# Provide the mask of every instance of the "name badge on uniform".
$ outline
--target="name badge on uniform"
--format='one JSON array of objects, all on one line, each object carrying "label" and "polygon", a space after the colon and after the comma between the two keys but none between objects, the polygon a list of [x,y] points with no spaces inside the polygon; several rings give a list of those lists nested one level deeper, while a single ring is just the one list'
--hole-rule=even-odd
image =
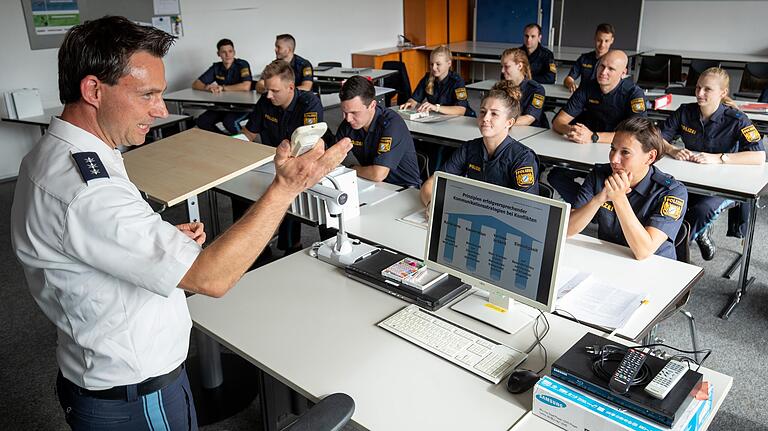
[{"label": "name badge on uniform", "polygon": [[601,208],[603,208],[609,211],[613,212],[614,208],[612,204],[609,202],[604,202],[601,206]]},{"label": "name badge on uniform", "polygon": [[460,88],[455,89],[455,93],[457,100],[467,100],[467,95],[466,88],[462,87]]},{"label": "name badge on uniform", "polygon": [[306,77],[307,76],[311,76],[312,74],[312,67],[308,66],[306,67],[304,67],[302,71],[302,75]]},{"label": "name badge on uniform", "polygon": [[241,77],[245,77],[250,76],[250,71],[248,67],[245,67],[240,70],[240,75]]},{"label": "name badge on uniform", "polygon": [[593,104],[597,104],[599,105],[601,103],[600,100],[596,99],[588,99],[588,102]]},{"label": "name badge on uniform", "polygon": [[481,167],[477,165],[470,163],[468,164],[468,168],[476,171],[479,172],[481,171]]},{"label": "name badge on uniform", "polygon": [[73,153],[72,156],[78,168],[83,179],[86,183],[91,180],[99,178],[109,178],[109,175],[99,157],[95,152],[81,152],[77,153]]},{"label": "name badge on uniform", "polygon": [[522,167],[515,170],[516,184],[521,187],[533,185],[535,181],[533,168],[529,166],[525,166],[527,167]]},{"label": "name badge on uniform", "polygon": [[646,111],[645,110],[645,100],[642,98],[635,98],[630,101],[630,104],[632,112],[637,113]]},{"label": "name badge on uniform", "polygon": [[756,142],[760,140],[761,138],[760,134],[757,130],[754,125],[750,125],[746,127],[741,129],[741,131],[744,136],[747,140],[749,142]]},{"label": "name badge on uniform", "polygon": [[533,94],[532,104],[535,108],[540,109],[543,107],[545,96],[540,94]]},{"label": "name badge on uniform", "polygon": [[303,124],[306,125],[316,124],[318,120],[318,116],[317,112],[305,112],[303,118]]},{"label": "name badge on uniform", "polygon": [[665,196],[660,211],[663,216],[671,217],[675,220],[678,220],[682,214],[684,200],[678,197],[674,196]]},{"label": "name badge on uniform", "polygon": [[363,146],[363,141],[357,140],[351,140],[352,145],[355,146]]},{"label": "name badge on uniform", "polygon": [[696,130],[687,126],[683,124],[681,124],[681,128],[683,131],[688,133],[694,135],[696,134]]},{"label": "name badge on uniform", "polygon": [[382,137],[379,142],[378,145],[377,149],[378,153],[385,153],[390,151],[392,142],[392,137]]},{"label": "name badge on uniform", "polygon": [[551,63],[550,62],[549,67],[550,72],[555,73],[557,72],[557,68],[555,63]]},{"label": "name badge on uniform", "polygon": [[218,81],[222,81],[226,80],[226,77],[225,76],[217,75],[216,74],[215,79]]},{"label": "name badge on uniform", "polygon": [[593,65],[589,63],[582,63],[582,67],[585,68],[592,69],[593,67]]},{"label": "name badge on uniform", "polygon": [[264,118],[269,121],[276,123],[278,123],[278,119],[275,117],[268,114],[264,114]]}]

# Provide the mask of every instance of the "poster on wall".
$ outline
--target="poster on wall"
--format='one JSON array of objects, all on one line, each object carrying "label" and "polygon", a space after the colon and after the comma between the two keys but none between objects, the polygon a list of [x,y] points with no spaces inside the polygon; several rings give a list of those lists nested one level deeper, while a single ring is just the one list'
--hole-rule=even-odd
[{"label": "poster on wall", "polygon": [[47,35],[64,34],[72,27],[80,23],[80,12],[78,6],[77,0],[32,0],[31,5],[35,34],[40,35]]},{"label": "poster on wall", "polygon": [[181,17],[177,15],[173,16],[156,16],[152,18],[152,25],[157,28],[166,32],[174,36],[179,37],[183,36],[183,29],[182,24]]}]

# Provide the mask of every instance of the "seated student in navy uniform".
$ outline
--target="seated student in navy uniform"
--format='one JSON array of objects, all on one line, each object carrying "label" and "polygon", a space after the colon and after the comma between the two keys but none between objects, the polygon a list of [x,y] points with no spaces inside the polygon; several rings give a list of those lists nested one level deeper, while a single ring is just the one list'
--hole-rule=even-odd
[{"label": "seated student in navy uniform", "polygon": [[[623,51],[613,50],[601,57],[596,77],[578,88],[570,98],[567,104],[555,117],[552,124],[552,129],[566,138],[578,144],[595,143],[609,143],[613,141],[614,130],[621,121],[633,116],[646,116],[646,100],[642,89],[635,85],[631,78],[622,78],[626,72],[628,59]],[[549,183],[555,188],[565,201],[573,204],[579,185],[574,180],[581,176],[579,173],[561,168],[553,168],[548,177]]]},{"label": "seated student in navy uniform", "polygon": [[[281,34],[276,36],[275,45],[275,49],[276,59],[285,61],[289,63],[294,73],[295,81],[295,87],[301,90],[308,91],[312,91],[314,80],[314,72],[312,64],[307,60],[294,53],[296,45],[295,38],[289,34]],[[266,92],[263,78],[256,83],[256,91],[260,93]]]},{"label": "seated student in navy uniform", "polygon": [[537,23],[532,23],[525,26],[524,31],[524,43],[520,48],[526,51],[532,74],[532,79],[541,84],[555,84],[557,69],[552,51],[541,45],[542,35],[541,27]]},{"label": "seated student in navy uniform", "polygon": [[[290,65],[286,62],[278,59],[267,65],[261,75],[265,82],[266,94],[259,99],[253,111],[249,114],[248,121],[243,129],[243,133],[253,142],[259,136],[259,141],[263,144],[276,147],[284,140],[289,140],[294,130],[300,126],[318,123],[323,121],[323,109],[319,96],[309,91],[301,90],[295,87],[294,72]],[[289,253],[301,249],[301,224],[289,215],[280,226],[278,236],[278,248]],[[245,212],[249,205],[244,202],[233,200],[233,216],[235,220]]]},{"label": "seated student in navy uniform", "polygon": [[375,99],[375,90],[373,85],[366,77],[354,76],[346,80],[339,92],[343,119],[336,134],[336,141],[346,138],[351,139],[353,145],[352,152],[357,162],[350,167],[357,171],[357,176],[373,181],[390,183],[405,187],[420,187],[421,181],[413,139],[403,119],[395,111],[379,106]]},{"label": "seated student in navy uniform", "polygon": [[579,80],[583,83],[595,77],[598,60],[609,51],[615,39],[615,29],[611,24],[603,23],[597,26],[595,33],[595,50],[583,54],[576,60],[564,81],[563,85],[573,93],[577,87],[576,81]]},{"label": "seated student in navy uniform", "polygon": [[568,226],[568,237],[579,234],[593,219],[597,218],[599,239],[627,246],[631,249],[636,259],[641,260],[654,254],[676,260],[674,242],[685,215],[688,196],[687,189],[679,182],[653,165],[663,156],[665,145],[658,130],[648,118],[632,117],[617,125],[609,155],[610,164],[598,164],[586,178],[573,204]]},{"label": "seated student in navy uniform", "polygon": [[[193,89],[218,93],[224,91],[251,91],[252,77],[249,62],[235,57],[235,51],[232,40],[222,38],[217,44],[217,53],[221,60],[215,63],[191,84]],[[222,132],[216,125],[220,121],[229,134],[235,134],[240,133],[240,122],[246,114],[239,112],[233,112],[209,110],[198,116],[196,123],[199,128],[214,132]]]},{"label": "seated student in navy uniform", "polygon": [[[477,121],[482,137],[467,142],[457,149],[439,170],[534,194],[539,193],[538,172],[538,158],[532,150],[509,136],[509,131],[514,125],[521,111],[520,103],[521,93],[519,87],[508,81],[500,81],[486,94],[481,103],[480,114]],[[421,198],[428,211],[431,200],[432,186],[435,177],[430,177],[421,188]]]},{"label": "seated student in navy uniform", "polygon": [[450,69],[452,61],[452,53],[446,46],[442,45],[432,51],[430,55],[430,71],[420,81],[411,97],[405,104],[401,105],[401,109],[416,109],[421,112],[435,112],[450,115],[463,115],[472,117],[476,115],[469,104],[464,80],[460,75]]},{"label": "seated student in navy uniform", "polygon": [[[682,105],[666,120],[661,128],[662,137],[667,141],[667,152],[676,159],[705,164],[723,164],[762,165],[765,161],[765,151],[760,134],[748,117],[737,108],[735,103],[728,97],[729,77],[725,70],[718,68],[710,68],[701,73],[696,86],[696,102]],[[693,194],[690,198],[689,207],[686,219],[691,225],[691,236],[697,243],[705,260],[711,260],[714,256],[716,247],[710,236],[711,226],[714,221],[723,210],[734,205],[733,201],[722,197]],[[742,213],[743,209],[736,209],[729,213],[729,236],[742,237],[746,232],[746,218]],[[682,148],[668,144],[675,136],[679,136],[684,144]]]},{"label": "seated student in navy uniform", "polygon": [[529,125],[538,127],[549,128],[549,122],[543,110],[545,98],[545,90],[543,86],[537,82],[531,79],[531,71],[525,51],[519,48],[511,48],[504,51],[501,56],[501,60],[502,78],[519,87],[521,92],[521,97],[519,102],[521,114],[515,119],[514,126],[527,126]]}]

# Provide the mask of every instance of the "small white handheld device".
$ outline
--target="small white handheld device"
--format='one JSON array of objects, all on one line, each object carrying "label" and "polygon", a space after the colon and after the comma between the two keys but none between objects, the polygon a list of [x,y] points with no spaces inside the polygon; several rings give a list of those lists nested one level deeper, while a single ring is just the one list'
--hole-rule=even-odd
[{"label": "small white handheld device", "polygon": [[291,136],[291,155],[297,157],[312,149],[317,142],[326,132],[328,127],[324,121],[316,124],[305,125],[295,129]]}]

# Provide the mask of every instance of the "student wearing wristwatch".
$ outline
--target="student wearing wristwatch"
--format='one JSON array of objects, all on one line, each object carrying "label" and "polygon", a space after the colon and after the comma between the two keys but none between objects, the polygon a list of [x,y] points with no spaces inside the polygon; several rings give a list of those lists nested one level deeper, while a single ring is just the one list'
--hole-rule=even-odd
[{"label": "student wearing wristwatch", "polygon": [[[749,119],[728,96],[729,76],[722,68],[710,68],[701,73],[696,86],[696,102],[682,105],[666,120],[661,128],[662,135],[666,142],[666,150],[673,158],[704,164],[726,164],[759,165],[765,163],[765,151],[761,135]],[[734,201],[716,196],[704,196],[695,194],[690,197],[689,210],[685,217],[691,225],[691,239],[696,241],[705,260],[711,260],[714,256],[716,247],[710,236],[711,226],[722,211],[734,205]],[[729,220],[728,236],[743,237],[746,229],[745,217],[740,210],[735,210],[733,219]],[[684,146],[679,148],[668,143],[678,135]]]},{"label": "student wearing wristwatch", "polygon": [[[595,143],[612,143],[615,127],[623,120],[633,116],[646,116],[646,100],[643,92],[629,77],[623,78],[627,71],[628,58],[623,51],[613,50],[601,57],[595,79],[581,85],[573,94],[566,105],[555,117],[552,124],[553,131],[578,144]],[[553,168],[548,177],[550,183],[567,202],[573,203],[580,185],[574,181],[580,174],[561,168]]]}]

